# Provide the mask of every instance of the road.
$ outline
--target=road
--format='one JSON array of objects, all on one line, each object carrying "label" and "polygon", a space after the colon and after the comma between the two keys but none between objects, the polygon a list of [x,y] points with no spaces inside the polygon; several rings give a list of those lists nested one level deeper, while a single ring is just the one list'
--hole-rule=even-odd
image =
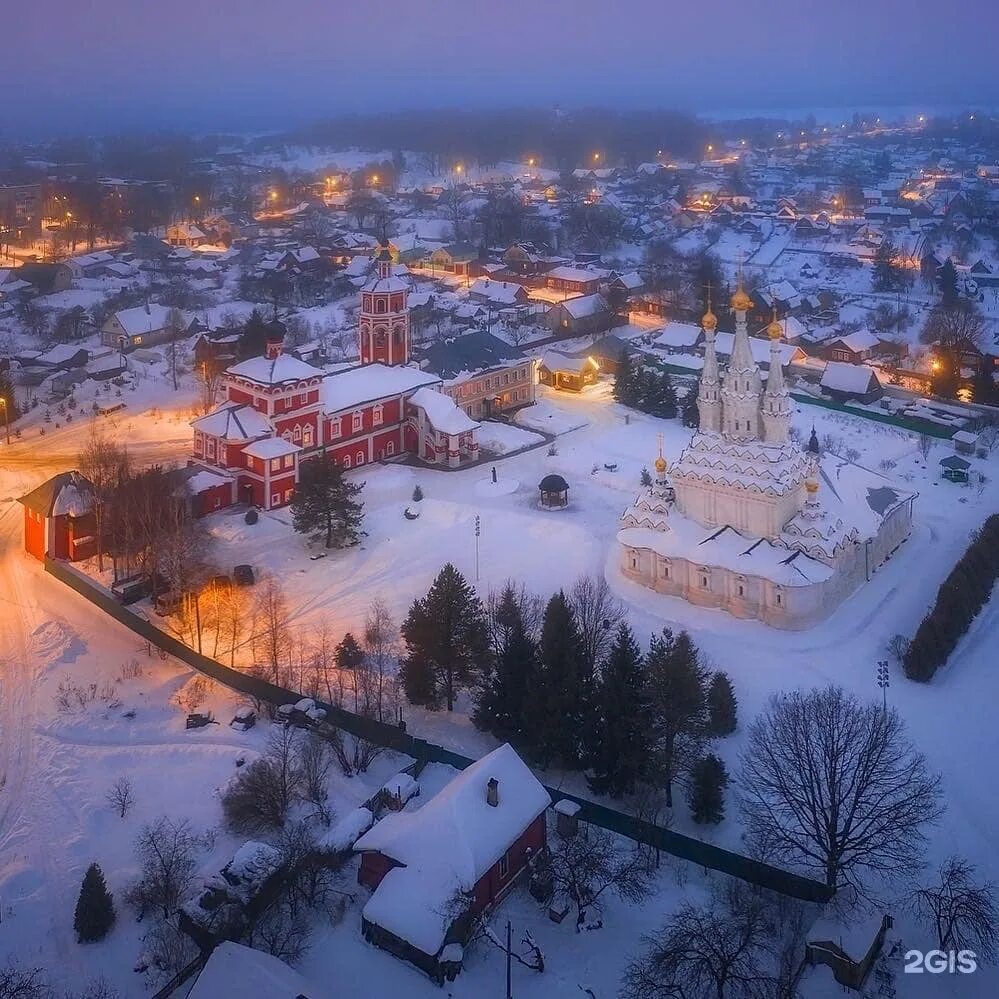
[{"label": "road", "polygon": [[[49,934],[60,959],[73,967],[75,946],[66,914],[72,911],[76,887],[65,874],[76,866],[68,847],[81,834],[80,819],[64,802],[50,767],[51,747],[37,734],[41,706],[38,701],[41,681],[51,662],[40,646],[47,621],[65,625],[67,632],[85,636],[118,628],[112,622],[94,620],[94,611],[45,574],[39,564],[24,553],[22,544],[23,514],[17,498],[58,472],[75,467],[77,455],[90,431],[89,422],[84,420],[44,438],[35,436],[6,446],[0,442],[0,919],[7,919],[13,902],[26,897],[50,919]],[[129,450],[136,464],[182,461],[190,438],[175,435],[172,427],[162,439],[141,441]],[[17,938],[16,911],[3,928]]]}]

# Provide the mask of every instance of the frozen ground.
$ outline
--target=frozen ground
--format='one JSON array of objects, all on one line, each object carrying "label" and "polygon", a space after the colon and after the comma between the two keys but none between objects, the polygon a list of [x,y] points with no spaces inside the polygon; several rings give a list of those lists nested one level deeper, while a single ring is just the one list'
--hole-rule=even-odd
[{"label": "frozen ground", "polygon": [[[335,633],[358,627],[373,596],[383,596],[399,619],[447,559],[475,578],[474,517],[481,516],[478,587],[482,593],[512,577],[544,595],[583,574],[606,572],[641,637],[665,626],[688,627],[707,656],[734,677],[743,723],[752,717],[775,690],[837,682],[867,697],[876,697],[875,666],[894,632],[911,633],[975,526],[999,506],[996,480],[979,491],[950,485],[935,474],[946,445],[935,445],[925,468],[913,437],[876,424],[801,405],[794,420],[800,431],[836,435],[871,467],[890,457],[893,474],[918,491],[915,534],[891,562],[822,625],[808,632],[784,633],[659,596],[619,578],[614,538],[618,517],[637,490],[640,469],[652,463],[661,431],[668,459],[675,459],[688,434],[679,424],[621,410],[602,384],[578,397],[541,392],[539,404],[519,414],[519,425],[558,434],[555,455],[545,446],[498,461],[495,485],[488,465],[458,472],[435,472],[399,465],[363,469],[367,537],[359,548],[312,562],[305,542],[291,531],[288,512],[264,515],[253,529],[236,514],[220,514],[210,521],[220,565],[246,561],[281,575],[298,625],[310,628],[325,616]],[[147,992],[132,968],[140,931],[126,910],[108,943],[83,949],[72,940],[71,913],[82,872],[91,859],[100,861],[117,893],[131,874],[131,842],[142,821],[167,809],[202,829],[220,822],[216,789],[232,771],[236,755],[258,748],[264,730],[240,736],[223,726],[188,733],[171,698],[189,675],[175,664],[148,658],[136,639],[54,581],[20,552],[21,509],[12,499],[71,462],[87,429],[82,423],[53,434],[51,453],[26,440],[0,453],[0,653],[4,657],[0,703],[0,860],[0,950],[49,967],[67,987],[101,970],[130,997]],[[992,601],[944,671],[928,686],[913,685],[893,669],[889,698],[904,714],[914,739],[944,779],[948,809],[926,852],[931,864],[955,850],[974,859],[984,876],[999,880],[994,848],[999,809],[985,776],[998,744],[992,711],[999,685],[994,668],[999,602]],[[680,900],[706,890],[699,871],[666,868],[654,896],[638,907],[612,906],[604,930],[577,936],[570,924],[551,925],[525,895],[512,898],[498,917],[513,919],[515,934],[529,927],[549,957],[543,977],[517,968],[517,996],[575,998],[585,984],[601,999],[616,994],[616,983],[641,934],[654,928]],[[358,923],[361,891],[341,925],[322,931],[301,970],[336,995],[434,996],[443,994],[414,970],[361,941]],[[136,412],[128,414],[140,461],[182,456],[188,438],[180,417]],[[411,731],[477,756],[493,744],[470,725],[464,701],[452,717],[408,710]],[[502,988],[503,955],[484,944],[470,955],[468,971],[443,993],[471,999]],[[999,981],[991,969],[969,977],[904,979],[900,996],[995,996]],[[63,678],[114,685],[121,709],[99,702],[69,715],[56,710],[55,695]],[[571,505],[562,513],[537,509],[537,482],[550,470],[567,478]],[[136,784],[136,811],[120,821],[103,801],[107,786],[124,771]],[[708,837],[739,849],[741,836],[732,808],[729,819]],[[333,788],[338,809],[363,799],[366,780]],[[223,835],[202,859],[207,870],[223,862],[236,843]],[[930,947],[927,936],[900,916],[899,929],[907,947]],[[418,481],[425,494],[419,521],[401,515]],[[718,747],[734,770],[743,737],[738,733]],[[809,978],[807,996],[832,996],[826,976]],[[143,676],[116,682],[123,663],[140,660]],[[217,692],[213,705],[223,722],[230,717],[233,699]],[[390,773],[397,761],[382,760],[369,777],[374,785]],[[447,778],[437,770],[427,775],[425,795]],[[681,805],[674,826],[694,831]],[[123,707],[135,707],[135,720],[121,718]],[[982,469],[995,480],[995,461]]]}]

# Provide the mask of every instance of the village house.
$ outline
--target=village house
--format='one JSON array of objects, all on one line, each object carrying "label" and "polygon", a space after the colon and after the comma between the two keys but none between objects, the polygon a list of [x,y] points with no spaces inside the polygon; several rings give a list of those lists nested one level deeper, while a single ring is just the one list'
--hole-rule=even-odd
[{"label": "village house", "polygon": [[586,268],[580,268],[563,265],[546,272],[545,279],[546,286],[550,289],[567,294],[585,296],[596,294],[603,279],[601,274]]},{"label": "village house", "polygon": [[166,342],[177,334],[167,326],[171,310],[168,306],[152,303],[146,304],[114,313],[107,318],[101,330],[101,343],[106,346],[117,347],[120,351],[125,352]]},{"label": "village house", "polygon": [[852,364],[861,364],[877,355],[881,342],[880,338],[868,330],[864,329],[850,334],[834,338],[823,345],[822,353],[827,360],[844,362]]},{"label": "village house", "polygon": [[820,382],[821,393],[836,402],[857,401],[863,403],[876,402],[883,394],[883,389],[875,370],[863,364],[857,364],[839,361],[828,361]]},{"label": "village house", "polygon": [[178,222],[166,227],[165,240],[171,246],[176,247],[193,248],[201,246],[210,241],[208,235],[197,225],[191,222]]},{"label": "village house", "polygon": [[418,353],[419,367],[440,377],[444,383],[443,391],[472,418],[490,418],[498,413],[512,411],[534,403],[536,391],[533,360],[515,347],[483,329],[432,344]]},{"label": "village house", "polygon": [[581,297],[571,298],[552,307],[544,317],[545,324],[554,333],[566,336],[573,336],[602,333],[615,325],[617,317],[604,297],[599,294],[590,294]]},{"label": "village house", "polygon": [[469,290],[469,299],[498,308],[511,308],[515,306],[527,304],[529,300],[529,293],[524,286],[511,282],[492,280],[481,276],[471,286]]},{"label": "village house", "polygon": [[538,363],[538,378],[541,383],[557,389],[579,392],[585,387],[596,382],[600,370],[597,362],[590,356],[571,356],[554,351],[546,351]]},{"label": "village house", "polygon": [[514,243],[506,249],[503,255],[503,263],[509,271],[520,276],[531,277],[541,275],[551,269],[553,265],[550,259],[536,246],[532,243]]},{"label": "village house", "polygon": [[502,745],[458,774],[446,787],[418,809],[389,813],[356,841],[353,849],[361,855],[358,882],[373,891],[362,912],[362,932],[366,940],[412,963],[439,982],[457,975],[473,921],[496,907],[546,845],[546,812],[552,798],[509,744]]},{"label": "village house", "polygon": [[466,278],[472,275],[473,268],[478,256],[478,251],[472,243],[454,243],[437,248],[430,254],[424,266],[429,266],[432,272],[438,272]]},{"label": "village house", "polygon": [[28,262],[17,269],[17,278],[31,285],[36,295],[44,296],[64,291],[72,287],[73,277],[72,270],[65,263],[38,263]]},{"label": "village house", "polygon": [[18,500],[24,509],[24,547],[26,552],[42,562],[47,557],[79,562],[96,554],[96,526],[93,510],[93,485],[76,470],[57,474]]}]

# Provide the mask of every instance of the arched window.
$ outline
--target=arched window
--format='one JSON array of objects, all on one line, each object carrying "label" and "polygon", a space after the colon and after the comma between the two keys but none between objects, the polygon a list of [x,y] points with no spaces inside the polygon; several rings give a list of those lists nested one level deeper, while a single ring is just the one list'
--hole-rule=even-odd
[{"label": "arched window", "polygon": [[330,437],[335,438],[341,435],[341,417],[336,417],[330,421]]},{"label": "arched window", "polygon": [[355,467],[359,467],[365,463],[365,452],[359,450],[356,455],[355,463]]},{"label": "arched window", "polygon": [[776,591],[775,600],[777,607],[783,606],[783,595],[782,590],[778,588]]},{"label": "arched window", "polygon": [[293,427],[292,440],[297,443],[301,441],[302,437],[302,430],[300,425],[295,425],[294,429]]},{"label": "arched window", "polygon": [[308,447],[312,446],[314,442],[314,432],[311,423],[304,426],[302,434],[302,440],[303,446]]},{"label": "arched window", "polygon": [[342,464],[345,469],[351,469],[351,459],[349,454],[344,456],[342,460]]},{"label": "arched window", "polygon": [[395,455],[395,449],[393,441],[388,441],[385,447],[385,455],[389,457]]},{"label": "arched window", "polygon": [[375,310],[374,310],[376,314],[382,314],[386,312],[386,303],[384,299],[377,299],[375,303]]},{"label": "arched window", "polygon": [[374,408],[373,413],[373,426],[380,426],[383,422],[383,407],[381,404],[377,404]]}]

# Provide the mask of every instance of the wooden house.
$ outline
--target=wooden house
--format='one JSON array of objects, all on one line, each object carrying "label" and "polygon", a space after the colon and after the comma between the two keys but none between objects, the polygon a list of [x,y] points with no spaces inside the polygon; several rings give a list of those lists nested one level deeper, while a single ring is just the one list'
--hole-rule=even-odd
[{"label": "wooden house", "polygon": [[599,372],[599,365],[592,357],[586,356],[573,357],[554,351],[547,351],[542,357],[538,366],[538,376],[541,383],[557,389],[579,392],[585,387],[596,382]]},{"label": "wooden house", "polygon": [[24,508],[24,550],[42,562],[46,557],[77,561],[96,555],[96,525],[93,512],[93,485],[76,470],[57,474],[18,500]]}]

